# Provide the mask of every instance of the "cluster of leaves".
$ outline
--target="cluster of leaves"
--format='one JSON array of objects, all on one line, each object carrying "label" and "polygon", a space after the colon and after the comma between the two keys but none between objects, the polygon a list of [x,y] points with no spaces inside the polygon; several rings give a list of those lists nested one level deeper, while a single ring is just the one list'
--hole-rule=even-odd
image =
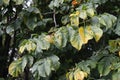
[{"label": "cluster of leaves", "polygon": [[[71,79],[72,73],[73,72],[69,72],[69,76],[68,78],[69,80],[76,80],[81,79],[79,80],[84,80],[84,79],[86,76],[86,74],[88,79],[97,79],[95,80],[99,79],[97,80],[101,79],[105,80],[107,79],[114,80],[118,80],[120,79],[119,76],[119,72],[120,74],[119,69],[119,60],[120,62],[119,56],[115,56],[114,54],[109,53],[109,50],[104,50],[106,49],[102,50],[97,53],[96,53],[87,60],[84,60],[80,62],[76,65],[76,68],[81,70],[81,71],[86,73],[82,75],[83,74],[79,74],[77,75],[78,79],[73,79],[73,78]],[[81,77],[82,76],[84,77]]]},{"label": "cluster of leaves", "polygon": [[[117,17],[113,15],[106,12],[104,12],[100,14],[97,12],[98,7],[108,2],[110,1],[109,0],[52,0],[38,1],[40,0],[32,0],[30,5],[28,7],[28,2],[30,2],[29,0],[1,0],[0,3],[0,8],[2,13],[0,15],[3,19],[0,23],[0,35],[6,34],[10,35],[12,39],[11,42],[12,42],[9,48],[10,49],[11,47],[15,49],[17,49],[16,52],[17,57],[13,56],[14,61],[11,62],[9,66],[9,74],[13,77],[25,77],[27,76],[23,74],[29,73],[27,74],[34,79],[37,80],[43,79],[48,80],[52,76],[52,72],[54,72],[61,68],[60,64],[61,60],[59,58],[59,52],[62,56],[62,50],[67,48],[69,44],[72,48],[73,50],[74,48],[78,51],[88,44],[90,40],[94,41],[99,42],[102,37],[107,31],[109,35],[113,32],[119,36],[120,36],[120,17],[117,18]],[[66,75],[66,79],[64,75],[65,80],[70,80],[99,79],[105,79],[120,80],[119,76],[120,72],[119,67],[120,61],[119,57],[120,53],[120,39],[115,39],[117,40],[110,40],[109,43],[105,49],[101,49],[92,54],[93,55],[86,60],[82,60],[74,66],[70,65],[68,65],[74,69],[67,69],[66,72],[69,70],[69,71]],[[2,37],[4,38],[2,41],[3,43],[6,38]],[[111,2],[115,2],[112,0],[110,0]],[[56,50],[60,50],[57,53]],[[110,29],[115,29],[111,31],[110,30]],[[53,12],[48,12],[48,11],[52,11]],[[60,17],[60,22],[59,20]],[[114,54],[111,53],[116,53]],[[59,77],[61,76],[60,74]],[[116,23],[117,20],[117,24]]]}]

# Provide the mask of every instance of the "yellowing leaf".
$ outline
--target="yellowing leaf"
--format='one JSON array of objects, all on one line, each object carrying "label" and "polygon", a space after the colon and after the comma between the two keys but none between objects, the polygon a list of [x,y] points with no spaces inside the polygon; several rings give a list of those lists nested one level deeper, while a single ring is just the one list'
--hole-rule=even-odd
[{"label": "yellowing leaf", "polygon": [[74,47],[79,50],[81,49],[83,43],[79,35],[80,34],[75,33],[77,34],[74,34],[74,37],[73,35],[70,41],[73,47]]},{"label": "yellowing leaf", "polygon": [[70,14],[70,17],[77,16],[81,13],[78,11],[74,12],[76,13]]},{"label": "yellowing leaf", "polygon": [[88,39],[89,40],[93,38],[93,33],[90,26],[86,26],[85,28],[81,27],[79,29],[79,33],[82,40],[84,44],[88,43]]},{"label": "yellowing leaf", "polygon": [[75,80],[73,79],[74,75],[73,77],[73,73],[72,71],[69,75],[68,79],[71,80]]},{"label": "yellowing leaf", "polygon": [[87,8],[87,12],[88,16],[93,17],[94,15],[94,9],[92,8],[88,9]]},{"label": "yellowing leaf", "polygon": [[102,29],[98,28],[100,27],[93,26],[91,27],[94,34],[94,37],[96,41],[97,43],[101,37],[102,37],[103,33]]},{"label": "yellowing leaf", "polygon": [[36,44],[31,41],[28,42],[30,43],[26,44],[26,49],[30,52],[35,50],[36,48]]},{"label": "yellowing leaf", "polygon": [[84,10],[82,10],[79,15],[80,18],[85,20],[87,17],[87,12]]},{"label": "yellowing leaf", "polygon": [[25,49],[25,46],[20,46],[19,51],[21,53],[23,53]]},{"label": "yellowing leaf", "polygon": [[79,24],[79,15],[78,17],[79,13],[77,10],[76,12],[70,15],[70,19],[72,27],[73,26],[78,26]]},{"label": "yellowing leaf", "polygon": [[83,43],[80,37],[78,30],[74,30],[71,26],[70,28],[69,26],[68,31],[70,43],[72,44],[72,46],[79,50],[81,49]]},{"label": "yellowing leaf", "polygon": [[84,71],[84,76],[87,77],[89,75],[85,72]]},{"label": "yellowing leaf", "polygon": [[53,36],[49,35],[47,35],[44,39],[50,43],[54,43]]},{"label": "yellowing leaf", "polygon": [[[28,52],[34,51],[36,49],[36,44],[33,41],[29,40],[25,42],[24,40],[21,44],[23,44],[23,45],[20,46],[19,51],[20,53],[23,53],[25,50],[26,49]],[[24,43],[24,44],[23,43]]]},{"label": "yellowing leaf", "polygon": [[120,57],[120,50],[118,53]]},{"label": "yellowing leaf", "polygon": [[78,68],[74,73],[74,80],[84,80],[85,76],[86,76],[84,72],[79,70]]},{"label": "yellowing leaf", "polygon": [[23,72],[22,69],[22,64],[21,66],[22,62],[22,59],[21,58],[17,60],[12,62],[10,65],[8,70],[10,75],[12,75],[14,77],[18,77],[20,73],[21,74]]}]

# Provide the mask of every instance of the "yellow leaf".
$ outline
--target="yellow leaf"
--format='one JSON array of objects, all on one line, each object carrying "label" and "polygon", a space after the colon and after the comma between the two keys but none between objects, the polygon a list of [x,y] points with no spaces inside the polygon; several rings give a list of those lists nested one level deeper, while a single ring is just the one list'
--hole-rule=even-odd
[{"label": "yellow leaf", "polygon": [[19,49],[19,52],[22,53],[24,52],[25,48],[25,46],[21,46]]},{"label": "yellow leaf", "polygon": [[77,11],[74,13],[70,14],[70,17],[74,17],[79,15],[80,13],[81,12]]},{"label": "yellow leaf", "polygon": [[25,46],[27,50],[28,52],[29,50],[29,54],[32,50],[33,52],[36,48],[36,44],[34,42],[30,41],[25,45]]},{"label": "yellow leaf", "polygon": [[72,27],[73,26],[78,26],[79,24],[79,18],[78,14],[79,16],[79,11],[76,11],[76,12],[70,15],[70,19]]},{"label": "yellow leaf", "polygon": [[66,75],[67,80],[69,77],[70,72],[69,71]]},{"label": "yellow leaf", "polygon": [[88,39],[89,40],[93,38],[93,33],[90,26],[86,26],[85,28],[81,27],[79,29],[79,33],[82,40],[84,44],[88,43]]},{"label": "yellow leaf", "polygon": [[69,76],[68,80],[73,80],[73,73],[72,71],[69,75]]},{"label": "yellow leaf", "polygon": [[120,57],[120,50],[118,53]]},{"label": "yellow leaf", "polygon": [[78,68],[74,73],[74,80],[84,80],[85,75],[86,76],[84,72],[79,70]]},{"label": "yellow leaf", "polygon": [[87,77],[89,75],[85,72],[84,71],[84,76]]},{"label": "yellow leaf", "polygon": [[54,43],[53,37],[51,35],[47,35],[44,39],[50,43]]}]

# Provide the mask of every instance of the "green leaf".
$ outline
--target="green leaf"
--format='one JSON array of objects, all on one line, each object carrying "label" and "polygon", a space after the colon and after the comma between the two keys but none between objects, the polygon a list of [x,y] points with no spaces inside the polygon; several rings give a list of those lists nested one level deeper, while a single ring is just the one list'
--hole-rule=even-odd
[{"label": "green leaf", "polygon": [[120,51],[120,39],[119,38],[115,40],[109,40],[109,50],[110,52],[115,53]]},{"label": "green leaf", "polygon": [[36,43],[37,47],[36,45],[36,51],[38,52],[42,52],[42,50],[48,50],[50,46],[50,43],[49,42],[45,40],[45,35],[44,34],[38,37],[39,38],[35,38],[32,40]]},{"label": "green leaf", "polygon": [[72,45],[74,47],[79,50],[81,49],[83,43],[79,34],[78,30],[74,30],[72,27],[68,27],[69,34],[69,38],[70,42]]},{"label": "green leaf", "polygon": [[92,68],[92,69],[96,67],[97,61],[93,60],[87,60],[86,63],[89,64],[90,68]]},{"label": "green leaf", "polygon": [[11,0],[2,0],[4,4],[9,5],[9,1]]},{"label": "green leaf", "polygon": [[94,15],[94,9],[93,8],[89,8],[88,10],[87,8],[87,15],[91,17],[95,16]]},{"label": "green leaf", "polygon": [[79,26],[79,11],[76,11],[76,12],[70,15],[70,21],[72,26]]},{"label": "green leaf", "polygon": [[24,20],[25,23],[30,30],[34,30],[34,29],[37,25],[37,18],[32,16],[29,16],[29,20],[27,17],[26,20]]},{"label": "green leaf", "polygon": [[61,20],[62,24],[65,25],[69,22],[69,16],[67,15],[65,16],[63,16]]},{"label": "green leaf", "polygon": [[88,73],[89,75],[90,71],[90,68],[88,67],[89,65],[87,62],[83,61],[81,63],[80,61],[77,65],[77,67],[78,67],[83,71]]},{"label": "green leaf", "polygon": [[91,26],[91,28],[93,32],[93,37],[95,38],[96,42],[98,42],[102,36],[103,34],[103,30],[98,27],[94,26]]},{"label": "green leaf", "polygon": [[85,27],[80,27],[79,30],[79,32],[81,39],[85,45],[87,43],[89,42],[87,41],[93,38],[93,32],[91,28],[91,26],[87,26],[84,28]]},{"label": "green leaf", "polygon": [[12,0],[17,4],[15,5],[19,5],[23,3],[25,1],[23,0]]},{"label": "green leaf", "polygon": [[111,63],[115,61],[115,59],[117,58],[113,57],[113,55],[112,55],[105,57],[101,60],[100,61],[98,64],[98,70],[100,74],[100,76],[105,76],[109,74],[110,73],[112,64]]},{"label": "green leaf", "polygon": [[36,44],[31,40],[26,40],[22,41],[20,45],[19,52],[22,53],[26,50],[30,53],[31,52],[35,50],[36,48]]},{"label": "green leaf", "polygon": [[120,36],[120,14],[117,21],[117,25],[114,32],[118,35]]},{"label": "green leaf", "polygon": [[106,28],[111,28],[112,26],[112,22],[110,18],[109,19],[108,15],[104,14],[106,15],[102,15],[101,18],[103,18],[106,24]]},{"label": "green leaf", "polygon": [[13,76],[13,77],[17,77],[22,73],[23,73],[26,66],[28,65],[28,67],[31,67],[33,63],[33,57],[29,55],[24,55],[23,57],[18,59],[18,60],[12,62],[9,67],[9,74]]},{"label": "green leaf", "polygon": [[85,20],[87,18],[87,14],[86,10],[81,10],[79,16],[81,19]]},{"label": "green leaf", "polygon": [[115,72],[117,73],[113,73],[112,78],[112,80],[120,80],[120,72]]},{"label": "green leaf", "polygon": [[99,16],[101,17],[98,18],[100,23],[105,26],[106,26],[106,30],[112,27],[117,19],[116,17],[110,14],[106,13],[103,14]]},{"label": "green leaf", "polygon": [[[46,58],[42,59],[41,59],[35,63],[31,69],[30,69],[34,76],[34,78],[37,74],[42,77],[46,77],[49,76],[52,70],[55,70],[55,69],[53,66],[57,65],[59,63],[58,59],[59,60],[57,56],[53,55],[50,56]],[[56,65],[56,63],[57,63],[57,64]],[[54,68],[54,69],[53,69],[53,68]]]},{"label": "green leaf", "polygon": [[112,69],[113,68],[115,70],[120,69],[120,62],[116,63],[113,63]]},{"label": "green leaf", "polygon": [[[23,65],[25,65],[26,64],[28,67],[31,67],[33,63],[34,59],[31,55],[25,55],[22,57],[22,60],[23,60]],[[27,64],[26,63],[27,63]]]},{"label": "green leaf", "polygon": [[54,36],[54,40],[55,44],[58,48],[62,48],[66,46],[68,38],[68,32],[66,28],[65,27],[61,27],[55,34]]},{"label": "green leaf", "polygon": [[52,70],[57,70],[59,68],[60,64],[59,59],[56,55],[53,55],[48,58],[52,61],[51,62],[52,66],[51,67]]},{"label": "green leaf", "polygon": [[[17,60],[12,62],[9,67],[9,74],[13,76],[13,77],[17,77],[22,73],[24,68],[26,67],[22,65],[22,59],[21,58]],[[26,63],[25,64],[26,66]]]},{"label": "green leaf", "polygon": [[102,17],[97,18],[99,19],[100,24],[101,24],[105,26],[107,25]]},{"label": "green leaf", "polygon": [[60,5],[61,4],[65,1],[63,0],[54,0],[50,2],[49,7],[50,8],[52,9],[56,7],[57,9]]},{"label": "green leaf", "polygon": [[39,9],[36,7],[29,7],[31,8],[27,8],[26,10],[31,13],[32,12],[37,14],[40,13]]}]

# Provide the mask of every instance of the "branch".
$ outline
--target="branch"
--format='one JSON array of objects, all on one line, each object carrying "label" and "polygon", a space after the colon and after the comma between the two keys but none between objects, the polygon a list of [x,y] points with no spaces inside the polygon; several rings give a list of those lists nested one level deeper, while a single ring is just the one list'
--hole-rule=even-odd
[{"label": "branch", "polygon": [[53,18],[55,27],[57,27],[56,19],[56,15],[55,8],[53,12],[55,12],[53,14]]}]

